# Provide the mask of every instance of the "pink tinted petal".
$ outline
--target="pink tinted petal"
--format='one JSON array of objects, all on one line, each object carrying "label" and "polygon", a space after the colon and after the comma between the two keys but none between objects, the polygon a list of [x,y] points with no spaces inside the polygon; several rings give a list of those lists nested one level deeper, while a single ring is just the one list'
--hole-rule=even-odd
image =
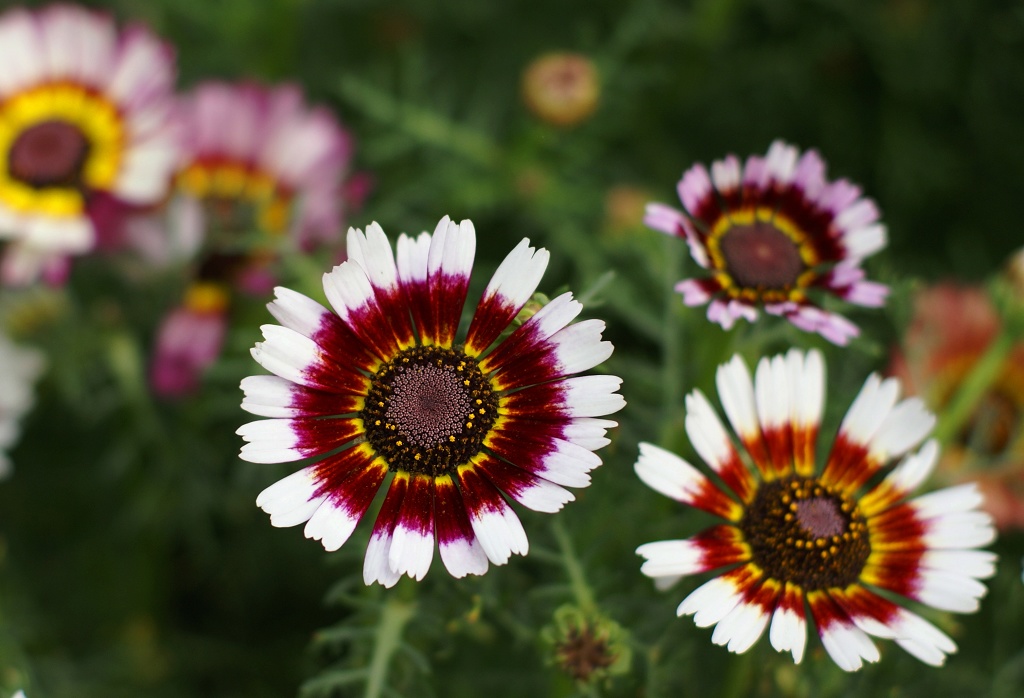
[{"label": "pink tinted petal", "polygon": [[182,307],[171,312],[163,321],[157,335],[155,351],[150,370],[150,383],[157,394],[167,397],[182,397],[198,390],[202,374],[219,356],[226,333],[226,317],[221,313],[208,313],[195,311]]}]

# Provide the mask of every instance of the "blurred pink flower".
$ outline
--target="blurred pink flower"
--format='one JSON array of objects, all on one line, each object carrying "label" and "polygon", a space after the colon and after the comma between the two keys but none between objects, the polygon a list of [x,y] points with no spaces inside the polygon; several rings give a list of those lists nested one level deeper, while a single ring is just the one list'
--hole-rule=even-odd
[{"label": "blurred pink flower", "polygon": [[183,305],[171,311],[164,319],[157,334],[154,357],[151,365],[150,380],[153,390],[159,395],[166,397],[182,397],[193,393],[198,389],[203,372],[219,357],[226,333],[227,319],[227,298],[225,292],[214,284],[198,283],[190,287]]},{"label": "blurred pink flower", "polygon": [[[1001,321],[985,289],[942,282],[916,293],[912,319],[900,346],[893,350],[889,373],[900,378],[909,391],[922,397],[932,410],[940,411],[948,404],[972,369],[1000,331]],[[995,381],[984,395],[954,442],[947,447],[936,471],[937,478],[947,484],[964,481],[976,481],[985,495],[985,508],[994,518],[999,529],[1024,528],[1024,344],[1017,344],[1004,363]]]},{"label": "blurred pink flower", "polygon": [[142,26],[132,25],[119,32],[108,15],[72,5],[59,4],[38,10],[12,8],[0,15],[0,237],[10,239],[0,273],[6,283],[31,283],[59,257],[89,252],[124,219],[121,211],[152,205],[165,198],[178,157],[180,132],[175,116],[173,49]]},{"label": "blurred pink flower", "polygon": [[232,84],[212,81],[202,83],[181,100],[187,136],[176,183],[184,205],[195,207],[201,212],[188,218],[203,227],[234,228],[249,226],[264,233],[292,235],[303,249],[339,238],[342,213],[340,188],[352,155],[352,139],[329,110],[322,107],[307,107],[299,86],[288,84],[270,88],[252,83]]},{"label": "blurred pink flower", "polygon": [[842,315],[824,310],[815,303],[814,294],[832,295],[854,304],[872,307],[884,305],[888,287],[866,279],[860,263],[886,246],[887,234],[874,201],[862,196],[861,188],[846,180],[826,180],[826,164],[815,150],[801,151],[781,141],[774,141],[765,156],[750,156],[743,163],[734,154],[712,164],[710,170],[700,163],[690,168],[676,186],[684,211],[658,203],[648,204],[645,222],[649,227],[686,240],[693,260],[711,275],[683,280],[676,287],[687,306],[708,306],[707,318],[729,330],[739,318],[755,321],[760,310],[784,317],[803,331],[816,332],[835,344],[844,345],[860,333],[858,327]]}]

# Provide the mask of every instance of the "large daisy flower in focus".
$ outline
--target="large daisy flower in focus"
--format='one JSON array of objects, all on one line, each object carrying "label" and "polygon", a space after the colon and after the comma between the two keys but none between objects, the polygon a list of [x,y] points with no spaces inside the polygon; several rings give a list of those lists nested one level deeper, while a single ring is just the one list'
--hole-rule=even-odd
[{"label": "large daisy flower in focus", "polygon": [[0,480],[10,473],[11,465],[5,451],[15,443],[19,434],[21,418],[34,404],[34,384],[44,368],[43,356],[36,350],[18,346],[11,342],[7,337],[0,335]]},{"label": "large daisy flower in focus", "polygon": [[238,432],[248,441],[240,455],[245,460],[270,463],[314,459],[312,463],[265,489],[256,500],[277,527],[305,523],[305,534],[334,551],[344,544],[383,484],[387,489],[365,555],[364,580],[392,586],[403,573],[420,580],[430,567],[436,540],[442,561],[453,577],[485,573],[489,563],[504,564],[512,553],[527,554],[525,530],[505,497],[535,511],[555,512],[574,497],[565,487],[587,487],[590,471],[602,463],[593,451],[606,445],[605,431],[616,423],[598,418],[623,408],[617,376],[573,376],[608,359],[613,346],[600,338],[605,324],[595,319],[570,324],[583,308],[568,292],[558,297],[512,331],[505,334],[538,285],[550,256],[524,239],[499,266],[485,290],[463,341],[456,341],[475,252],[475,231],[470,221],[454,224],[445,216],[431,235],[399,236],[396,255],[379,225],[348,232],[348,260],[324,276],[324,290],[334,312],[289,289],[278,288],[269,309],[282,325],[263,326],[265,340],[253,349],[254,358],[275,375],[244,378],[244,410],[272,419],[245,424]]},{"label": "large daisy flower in focus", "polygon": [[14,8],[0,15],[0,236],[12,240],[5,255],[3,274],[8,281],[22,282],[30,280],[57,257],[89,251],[108,228],[119,224],[117,210],[158,203],[166,194],[176,161],[178,132],[174,118],[174,62],[172,49],[141,26],[132,26],[118,33],[111,17],[72,5],[56,5],[36,11]]},{"label": "large daisy flower in focus", "polygon": [[[939,666],[957,645],[939,629],[892,599],[902,597],[947,611],[973,612],[987,589],[977,580],[993,575],[995,554],[974,549],[994,540],[993,520],[978,508],[982,498],[975,484],[961,485],[908,500],[910,493],[930,474],[939,453],[934,439],[912,453],[933,427],[934,417],[917,397],[898,401],[899,381],[870,376],[845,417],[822,469],[817,467],[816,445],[825,392],[822,355],[795,351],[759,362],[754,382],[739,356],[718,369],[717,390],[729,421],[746,453],[742,454],[705,396],[697,389],[687,396],[685,428],[694,448],[718,478],[714,481],[678,456],[649,444],[641,444],[636,472],[645,483],[665,495],[726,520],[688,539],[653,542],[638,547],[644,573],[665,586],[686,575],[721,569],[717,576],[688,595],[678,607],[678,615],[694,614],[698,627],[716,626],[711,640],[739,654],[751,647],[768,626],[771,645],[801,661],[806,645],[808,609],[825,648],[842,670],[853,671],[880,658],[871,636],[891,639],[923,662]],[[902,457],[898,465],[882,473],[892,460]]]},{"label": "large daisy flower in focus", "polygon": [[348,169],[352,150],[351,138],[328,109],[307,106],[298,85],[267,87],[251,83],[204,82],[183,99],[183,117],[188,135],[176,184],[182,197],[177,218],[201,229],[214,231],[237,230],[293,235],[304,248],[339,236],[342,177]]},{"label": "large daisy flower in focus", "polygon": [[712,276],[684,280],[676,286],[687,306],[708,305],[708,319],[729,330],[738,318],[756,320],[759,308],[787,319],[802,330],[819,333],[836,344],[845,344],[859,332],[856,326],[843,316],[824,310],[811,299],[816,290],[862,306],[882,306],[889,289],[883,285],[866,280],[861,261],[886,246],[886,232],[874,201],[861,196],[861,189],[843,178],[830,183],[825,177],[825,163],[815,150],[801,154],[796,148],[776,140],[765,157],[751,156],[743,164],[734,154],[712,164],[710,172],[700,163],[686,172],[677,187],[685,212],[655,202],[648,205],[645,223],[652,228],[686,239],[692,258]]}]

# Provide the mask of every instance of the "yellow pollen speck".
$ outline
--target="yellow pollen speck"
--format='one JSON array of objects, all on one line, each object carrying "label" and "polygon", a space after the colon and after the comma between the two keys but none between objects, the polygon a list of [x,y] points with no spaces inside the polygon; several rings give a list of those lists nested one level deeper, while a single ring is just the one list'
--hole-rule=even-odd
[{"label": "yellow pollen speck", "polygon": [[381,420],[375,420],[375,426],[380,426],[381,424]]},{"label": "yellow pollen speck", "polygon": [[421,453],[417,453],[414,455],[414,459],[418,461],[419,460],[422,458],[422,454]]},{"label": "yellow pollen speck", "polygon": [[816,539],[815,544],[817,547],[822,548],[825,546],[825,541],[826,540],[818,538],[820,539]]},{"label": "yellow pollen speck", "polygon": [[456,440],[455,436],[454,435],[450,435],[448,439],[450,443],[451,442],[455,442]]},{"label": "yellow pollen speck", "polygon": [[788,513],[784,515],[784,520],[788,522],[792,521],[794,519],[794,515],[792,513]]},{"label": "yellow pollen speck", "polygon": [[798,549],[802,549],[804,546],[805,542],[802,540],[799,540],[799,539],[795,541],[795,545]]}]

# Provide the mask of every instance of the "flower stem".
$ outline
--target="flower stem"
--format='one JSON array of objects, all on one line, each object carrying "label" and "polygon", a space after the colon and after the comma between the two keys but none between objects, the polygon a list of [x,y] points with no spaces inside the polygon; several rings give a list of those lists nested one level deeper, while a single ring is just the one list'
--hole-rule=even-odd
[{"label": "flower stem", "polygon": [[415,604],[391,598],[384,606],[375,639],[374,648],[369,667],[369,673],[364,698],[379,698],[383,693],[390,662],[400,645],[404,627],[415,616]]},{"label": "flower stem", "polygon": [[976,409],[979,402],[996,380],[1014,344],[1014,339],[1011,333],[1004,330],[995,338],[964,379],[946,407],[942,411],[934,435],[942,445],[946,445],[957,436]]},{"label": "flower stem", "polygon": [[664,303],[664,317],[662,329],[662,386],[663,390],[662,401],[663,415],[662,424],[674,424],[680,408],[683,382],[685,378],[683,364],[683,340],[679,312],[680,298],[673,288],[683,273],[683,262],[678,239],[665,236],[664,245],[666,284],[666,295]]},{"label": "flower stem", "polygon": [[593,592],[588,584],[582,567],[574,551],[570,537],[568,533],[557,517],[552,526],[554,534],[560,549],[564,566],[569,580],[573,595],[580,609],[585,612],[596,610],[596,604]]}]

